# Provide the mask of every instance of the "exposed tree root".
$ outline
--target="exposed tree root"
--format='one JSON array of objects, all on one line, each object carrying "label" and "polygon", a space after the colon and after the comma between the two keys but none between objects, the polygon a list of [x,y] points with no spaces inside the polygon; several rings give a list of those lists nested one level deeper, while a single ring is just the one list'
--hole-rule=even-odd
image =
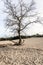
[{"label": "exposed tree root", "polygon": [[10,40],[14,43],[13,46],[19,46],[23,44],[25,40],[21,41],[20,45],[19,42],[15,42],[12,40]]}]

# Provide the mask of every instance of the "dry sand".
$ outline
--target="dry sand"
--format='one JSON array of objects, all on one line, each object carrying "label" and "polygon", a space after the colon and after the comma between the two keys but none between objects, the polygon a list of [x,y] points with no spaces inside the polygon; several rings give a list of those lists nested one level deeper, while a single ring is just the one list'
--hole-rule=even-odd
[{"label": "dry sand", "polygon": [[[21,49],[21,47],[24,48],[31,48],[42,49],[43,51],[43,37],[41,38],[28,38],[23,40],[25,40],[23,44],[23,45],[20,46]],[[0,46],[3,45],[10,44],[8,45],[15,44],[11,41],[0,41]],[[12,41],[17,41],[18,40],[14,40]]]},{"label": "dry sand", "polygon": [[[27,38],[29,39],[25,39],[25,41],[23,45],[19,46],[10,46],[8,45],[7,47],[0,47],[0,65],[43,65],[43,38]],[[0,45],[5,45],[3,44],[7,45],[5,44],[11,44],[9,45],[13,44],[12,42],[8,41],[0,41]]]}]

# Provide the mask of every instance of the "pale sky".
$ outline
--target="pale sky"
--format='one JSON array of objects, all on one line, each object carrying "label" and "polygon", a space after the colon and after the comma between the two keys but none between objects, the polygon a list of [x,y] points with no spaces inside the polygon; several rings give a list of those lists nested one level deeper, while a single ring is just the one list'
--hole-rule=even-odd
[{"label": "pale sky", "polygon": [[[0,37],[7,37],[7,36],[11,36],[11,33],[7,31],[6,31],[5,25],[4,25],[5,21],[4,20],[6,16],[5,16],[5,13],[3,11],[4,10],[4,5],[3,3],[2,0],[0,0]],[[43,25],[39,24],[39,23],[36,23],[36,24],[30,25],[29,30],[26,30],[27,33],[27,35],[36,34],[36,33],[43,34]],[[43,0],[34,0],[36,3],[37,12],[40,13],[39,15],[40,17],[43,17]],[[29,0],[26,0],[26,1],[29,1]],[[17,3],[17,0],[16,0]],[[25,1],[25,0],[24,0]]]}]

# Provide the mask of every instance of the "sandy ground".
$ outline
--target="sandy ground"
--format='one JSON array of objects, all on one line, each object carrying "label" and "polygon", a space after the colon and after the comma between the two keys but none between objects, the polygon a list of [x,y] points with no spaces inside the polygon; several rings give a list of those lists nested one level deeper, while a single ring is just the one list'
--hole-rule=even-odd
[{"label": "sandy ground", "polygon": [[[30,39],[25,39],[25,43],[24,41],[23,45],[19,46],[9,46],[14,43],[11,42],[9,41],[0,41],[0,61],[0,65],[43,65],[43,38],[28,38]],[[2,45],[6,44],[4,45],[9,44],[7,47],[1,47],[1,45]]]},{"label": "sandy ground", "polygon": [[31,39],[25,39],[27,40],[23,43],[27,46],[26,47],[39,49],[43,49],[43,38],[29,38]]},{"label": "sandy ground", "polygon": [[[20,47],[26,48],[34,48],[39,49],[43,49],[43,37],[41,38],[33,38],[23,39],[25,40],[22,46],[19,47],[22,48]],[[4,45],[9,44],[10,45],[11,44],[15,44],[11,42],[13,41],[1,41],[0,40],[0,45]],[[14,39],[13,42],[14,41],[15,41]],[[16,40],[16,41],[17,41],[18,40]]]}]

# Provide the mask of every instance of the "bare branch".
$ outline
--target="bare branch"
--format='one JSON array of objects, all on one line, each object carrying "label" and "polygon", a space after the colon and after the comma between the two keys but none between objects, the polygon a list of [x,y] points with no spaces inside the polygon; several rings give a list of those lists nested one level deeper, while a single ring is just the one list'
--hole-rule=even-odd
[{"label": "bare branch", "polygon": [[23,4],[23,6],[24,6],[26,11],[24,12],[26,13],[22,14],[22,16],[21,21],[23,17],[24,18],[28,12],[29,12],[35,9],[35,7],[33,7],[34,3],[33,4],[33,0],[32,1],[29,7],[27,7],[27,6]]},{"label": "bare branch", "polygon": [[30,22],[25,25],[21,30],[22,31],[23,30],[29,25],[33,23],[37,23],[37,19],[36,21]]}]

